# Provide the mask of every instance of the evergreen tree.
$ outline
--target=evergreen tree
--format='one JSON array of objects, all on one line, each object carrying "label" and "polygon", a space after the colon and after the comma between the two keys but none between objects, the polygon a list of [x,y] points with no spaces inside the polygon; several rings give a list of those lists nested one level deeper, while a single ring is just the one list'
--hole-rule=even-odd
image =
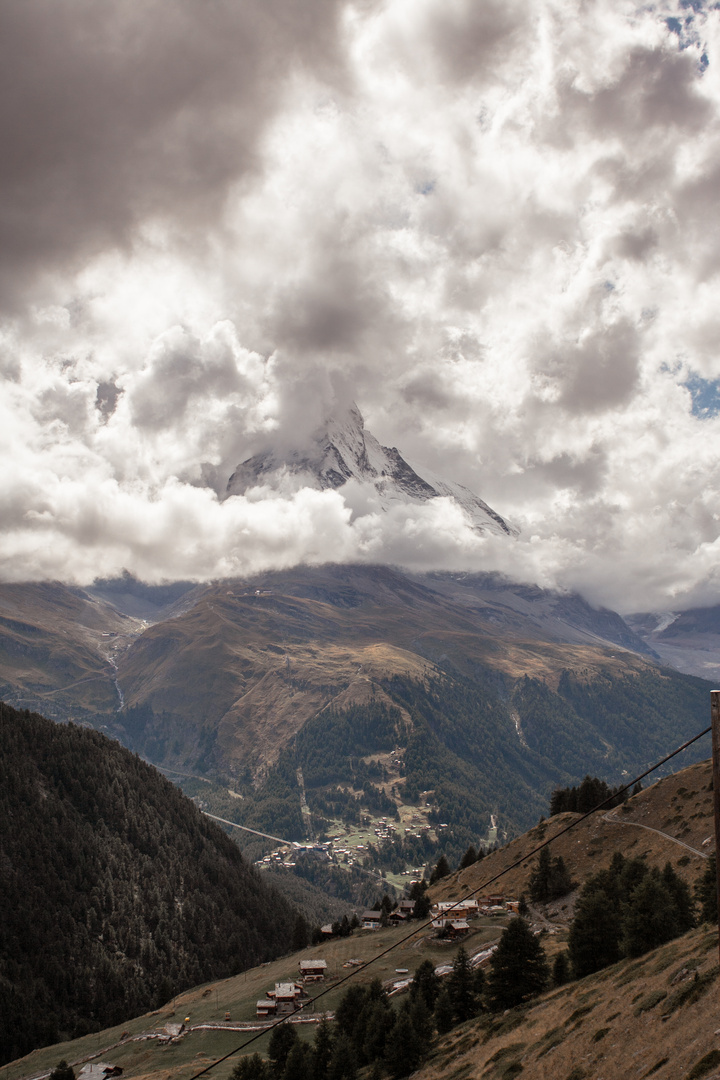
[{"label": "evergreen tree", "polygon": [[471,844],[466,851],[461,860],[459,865],[459,869],[464,869],[472,865],[478,861],[478,854],[473,844]]},{"label": "evergreen tree", "polygon": [[572,888],[572,882],[569,873],[561,856],[552,860],[550,854],[549,847],[545,847],[540,852],[537,863],[529,878],[528,886],[531,902],[536,903],[546,903],[567,894]]},{"label": "evergreen tree", "polygon": [[526,918],[529,914],[529,909],[524,891],[520,896],[518,906],[518,914],[522,917]]},{"label": "evergreen tree", "polygon": [[271,1070],[267,1062],[258,1054],[256,1053],[248,1056],[242,1057],[235,1066],[231,1074],[232,1080],[271,1080],[272,1076]]},{"label": "evergreen tree", "polygon": [[558,856],[552,863],[550,879],[550,901],[566,895],[572,890],[573,884],[570,874],[566,867],[562,856]]},{"label": "evergreen tree", "polygon": [[312,1051],[309,1045],[298,1038],[290,1049],[282,1076],[284,1080],[313,1080],[313,1068]]},{"label": "evergreen tree", "polygon": [[75,1073],[73,1068],[63,1058],[50,1074],[50,1080],[75,1080]]},{"label": "evergreen tree", "polygon": [[293,951],[298,951],[304,948],[309,944],[310,936],[310,930],[307,922],[302,913],[298,913],[295,922],[293,932],[292,945]]},{"label": "evergreen tree", "polygon": [[418,995],[414,1001],[409,1001],[408,1014],[417,1039],[420,1058],[424,1057],[430,1045],[432,1034],[432,1015],[422,995]]},{"label": "evergreen tree", "polygon": [[355,1051],[352,1042],[346,1034],[341,1032],[335,1040],[331,1057],[329,1062],[327,1075],[329,1080],[355,1080],[357,1073],[357,1064]]},{"label": "evergreen tree", "polygon": [[501,1010],[514,1007],[530,997],[542,991],[549,979],[549,969],[543,949],[522,918],[516,915],[510,922],[502,934],[499,944],[490,961],[490,971],[487,981],[486,997],[491,1008]]},{"label": "evergreen tree", "polygon": [[453,962],[453,969],[447,980],[447,987],[454,1015],[458,1022],[464,1022],[476,1014],[477,1010],[474,987],[474,973],[470,965],[467,953],[463,946],[460,946]]},{"label": "evergreen tree", "polygon": [[276,1076],[282,1077],[289,1054],[298,1038],[295,1028],[287,1023],[282,1023],[272,1029],[268,1046],[268,1055],[273,1065]]},{"label": "evergreen tree", "polygon": [[700,906],[700,921],[714,924],[718,923],[717,883],[716,856],[714,852],[708,857],[705,870],[695,886],[695,897]]},{"label": "evergreen tree", "polygon": [[420,1047],[417,1035],[409,1015],[405,1010],[401,1010],[393,1030],[393,1034],[386,1051],[386,1058],[392,1077],[397,1079],[406,1076],[415,1069],[420,1062]]},{"label": "evergreen tree", "polygon": [[366,988],[356,983],[351,983],[335,1010],[335,1024],[337,1031],[352,1038],[359,1017],[366,1002],[367,994]]},{"label": "evergreen tree", "polygon": [[361,1059],[363,1063],[375,1061],[383,1057],[385,1053],[386,1045],[394,1030],[395,1015],[384,993],[380,999],[368,1001],[363,1011],[363,1023],[358,1025],[357,1035],[362,1036],[361,1053]]},{"label": "evergreen tree", "polygon": [[326,1080],[329,1062],[332,1054],[332,1035],[329,1022],[323,1018],[317,1027],[313,1047],[313,1080]]},{"label": "evergreen tree", "polygon": [[482,968],[479,967],[475,969],[473,976],[473,986],[476,1000],[479,1004],[481,1002],[485,992],[486,982],[485,974]]},{"label": "evergreen tree", "polygon": [[623,927],[622,950],[626,956],[637,957],[670,940],[678,934],[678,922],[675,904],[672,896],[657,873],[648,873],[632,892],[627,903],[623,905]]},{"label": "evergreen tree", "polygon": [[436,1001],[435,1008],[435,1020],[438,1032],[444,1034],[450,1031],[453,1026],[454,1014],[452,1003],[448,991],[446,987],[442,987]]},{"label": "evergreen tree", "polygon": [[419,996],[423,998],[429,1011],[433,1012],[440,989],[440,980],[435,971],[433,962],[425,959],[416,970],[410,988],[410,996],[413,1001]]},{"label": "evergreen tree", "polygon": [[425,892],[415,901],[415,904],[413,910],[413,917],[420,920],[426,919],[430,913],[431,907],[431,901]]},{"label": "evergreen tree", "polygon": [[423,877],[422,879],[413,883],[408,890],[408,898],[416,901],[427,892],[428,887],[428,883]]},{"label": "evergreen tree", "polygon": [[531,902],[536,903],[545,903],[549,899],[550,891],[551,860],[549,847],[547,846],[540,851],[536,865],[531,873],[528,883],[528,890]]},{"label": "evergreen tree", "polygon": [[553,964],[552,971],[552,979],[555,986],[561,986],[565,984],[569,981],[570,975],[568,956],[567,952],[563,951],[556,954]]},{"label": "evergreen tree", "polygon": [[592,777],[586,775],[578,790],[578,794],[577,811],[582,814],[591,811],[600,803],[607,799],[611,792],[607,784],[596,777]]},{"label": "evergreen tree", "polygon": [[451,871],[446,855],[442,854],[430,876],[430,884],[433,884],[439,880],[449,875]]},{"label": "evergreen tree", "polygon": [[665,865],[662,874],[662,882],[672,897],[675,908],[675,915],[678,933],[683,933],[695,926],[695,920],[694,903],[688,886],[676,872],[669,861]]},{"label": "evergreen tree", "polygon": [[568,951],[575,978],[581,978],[617,961],[620,956],[619,942],[620,938],[619,914],[606,892],[591,881],[583,887],[575,908],[575,916],[569,932]]}]

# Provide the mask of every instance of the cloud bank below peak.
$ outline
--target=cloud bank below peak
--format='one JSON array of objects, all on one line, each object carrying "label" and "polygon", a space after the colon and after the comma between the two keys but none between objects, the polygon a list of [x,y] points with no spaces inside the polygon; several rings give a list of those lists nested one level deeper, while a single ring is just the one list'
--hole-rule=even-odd
[{"label": "cloud bank below peak", "polygon": [[[372,0],[296,5],[286,1],[189,3],[74,0],[60,12],[49,0],[14,0],[1,10],[3,160],[0,165],[0,573],[7,579],[57,578],[82,582],[128,569],[147,580],[212,578],[304,562],[356,559],[412,566],[499,570],[519,579],[570,588],[623,611],[718,603],[720,380],[717,307],[720,236],[713,223],[720,181],[720,12],[703,4],[551,0],[477,4],[467,0]],[[453,502],[383,509],[368,491],[259,486],[229,500],[221,497],[237,463],[268,449],[304,445],[322,422],[357,399],[378,439],[421,467],[475,491],[521,532],[517,539],[476,534]]]}]

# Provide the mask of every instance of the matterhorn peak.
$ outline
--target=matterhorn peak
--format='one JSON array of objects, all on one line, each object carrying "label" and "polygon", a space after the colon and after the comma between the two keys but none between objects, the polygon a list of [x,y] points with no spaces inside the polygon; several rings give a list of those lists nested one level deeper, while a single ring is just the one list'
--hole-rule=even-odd
[{"label": "matterhorn peak", "polygon": [[281,453],[271,449],[258,454],[240,463],[228,482],[226,496],[242,495],[252,488],[264,485],[278,489],[291,480],[294,485],[322,489],[340,489],[351,480],[373,486],[380,509],[386,511],[401,504],[420,504],[439,497],[449,497],[460,507],[478,531],[516,535],[517,531],[509,525],[481,499],[462,485],[443,481],[428,474],[423,479],[394,448],[383,447],[365,427],[363,417],[355,402],[349,408],[339,415],[329,418],[317,428],[307,446]]}]

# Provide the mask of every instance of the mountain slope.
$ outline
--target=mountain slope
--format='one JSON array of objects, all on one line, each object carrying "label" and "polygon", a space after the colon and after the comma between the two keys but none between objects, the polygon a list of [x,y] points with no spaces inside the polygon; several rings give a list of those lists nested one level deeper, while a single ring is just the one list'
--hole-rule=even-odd
[{"label": "mountain slope", "polygon": [[[711,760],[702,760],[661,778],[620,806],[593,814],[563,835],[556,836],[581,816],[570,812],[554,815],[476,863],[445,878],[432,889],[433,899],[457,899],[477,890],[497,874],[504,873],[498,889],[511,897],[528,891],[529,879],[538,857],[527,854],[540,844],[557,836],[551,847],[553,857],[562,856],[574,882],[580,885],[600,868],[609,864],[615,851],[621,851],[627,858],[642,858],[647,865],[662,868],[668,860],[691,887],[705,870],[707,854],[714,850],[714,819]],[[567,922],[572,912],[572,903],[564,899],[552,905],[559,923]],[[518,860],[520,865],[506,872]]]},{"label": "mountain slope", "polygon": [[682,612],[648,613],[632,615],[627,620],[634,630],[665,663],[681,671],[712,680],[717,684],[720,680],[720,606],[716,605],[711,607],[690,609]]},{"label": "mountain slope", "polygon": [[71,713],[78,715],[104,715],[113,712],[119,705],[112,655],[113,644],[125,635],[139,632],[142,624],[125,616],[113,606],[81,590],[54,583],[0,584],[0,696],[11,699],[19,706],[40,708],[50,716],[62,718]]},{"label": "mountain slope", "polygon": [[416,504],[440,497],[451,498],[462,510],[477,530],[512,536],[518,533],[481,499],[462,485],[444,481],[429,474],[424,479],[406,462],[396,448],[383,447],[364,426],[364,419],[354,404],[343,417],[329,420],[315,432],[309,446],[288,451],[268,450],[242,462],[231,476],[227,486],[226,497],[244,494],[247,490],[265,484],[277,488],[286,488],[290,485],[339,490],[351,481],[372,489],[377,506],[384,511],[402,504]]},{"label": "mountain slope", "polygon": [[[704,925],[636,959],[626,959],[591,976],[548,991],[524,1005],[501,1014],[481,1014],[435,1040],[429,1058],[414,1075],[421,1080],[482,1076],[492,1080],[506,1080],[519,1075],[536,1080],[602,1080],[634,1075],[673,1080],[716,1076],[713,1070],[690,1072],[710,1052],[720,1050],[714,996],[717,991],[717,928]],[[324,957],[333,974],[349,974],[342,966],[349,954],[368,961],[409,932],[405,927],[355,934],[351,940],[335,939],[236,978],[191,990],[177,1003],[113,1031],[38,1053],[12,1067],[13,1080],[43,1074],[62,1056],[79,1063],[111,1046],[104,1059],[116,1063],[129,1075],[163,1078],[171,1065],[177,1076],[190,1075],[245,1041],[245,1033],[221,1031],[226,1008],[234,1023],[254,1017],[255,1000],[276,982],[294,977],[299,959]],[[705,860],[642,826],[662,828],[670,811],[684,820],[674,824],[680,834],[689,825],[688,843],[694,843],[712,824],[712,798],[708,788],[710,765],[705,761],[666,778],[629,800],[627,813],[617,812],[629,825],[607,822],[597,814],[551,848],[562,854],[579,882],[609,863],[616,849],[661,868],[668,859],[689,884],[698,879],[705,866]],[[411,975],[425,959],[449,965],[454,950],[414,924],[415,935],[378,961],[370,970],[357,972],[351,985],[367,986],[376,975],[387,985],[397,981],[396,967],[405,966]],[[541,941],[551,960],[566,947],[572,898],[564,898],[533,919],[533,929],[546,928]],[[497,852],[431,889],[434,898],[463,895],[494,875],[504,853]],[[504,919],[472,920],[472,938],[464,940],[471,954],[499,937]],[[170,1049],[142,1036],[189,1015],[189,1032]],[[509,846],[515,855],[538,844],[542,825]],[[507,877],[491,889],[512,896],[524,879]],[[347,987],[331,988],[322,1004],[334,1009]],[[546,837],[573,817],[561,814],[545,823]],[[244,1051],[268,1054],[266,1035]],[[237,1058],[232,1058],[213,1071],[227,1079]],[[406,997],[392,999],[401,1009]]]},{"label": "mountain slope", "polygon": [[[268,767],[280,762],[289,779],[281,782],[284,821],[297,821],[289,838],[302,839],[294,768],[303,767],[310,789],[354,782],[353,754],[339,745],[342,718],[358,707],[375,717],[393,707],[401,718],[388,733],[403,753],[404,772],[382,780],[385,792],[436,788],[438,821],[464,825],[474,841],[488,829],[490,813],[502,814],[502,829],[525,829],[542,811],[549,789],[592,772],[613,780],[700,729],[707,713],[707,683],[659,667],[650,659],[607,640],[602,633],[635,645],[633,633],[614,613],[596,612],[578,598],[552,596],[491,581],[412,576],[379,567],[325,567],[284,572],[210,587],[190,611],[148,629],[121,658],[119,675],[129,707],[118,716],[118,732],[126,742],[165,766],[232,777],[249,800],[238,806],[239,822],[277,834],[269,818],[249,812]],[[330,712],[338,722],[323,732],[321,743],[333,757],[333,779],[317,780],[302,747]],[[361,751],[368,760],[391,749],[378,743]],[[461,776],[470,793],[464,800],[459,790]]]},{"label": "mountain slope", "polygon": [[171,784],[119,744],[94,731],[63,725],[0,704],[0,866],[3,899],[0,926],[0,1061],[13,1058],[36,1046],[108,1026],[166,1000],[176,991],[212,977],[226,976],[287,949],[294,920],[290,906],[245,864],[235,844]]},{"label": "mountain slope", "polygon": [[[69,683],[64,673],[32,687],[33,701],[52,700],[55,717],[71,716],[103,726],[154,762],[189,773],[228,779],[254,800],[265,775],[292,746],[302,730],[328,710],[342,719],[354,708],[399,708],[402,721],[397,747],[405,751],[405,774],[376,772],[389,799],[430,787],[422,771],[435,776],[438,819],[470,831],[474,842],[487,831],[490,813],[502,815],[501,830],[525,829],[542,810],[548,790],[591,772],[615,781],[705,722],[707,683],[657,667],[646,643],[614,612],[594,609],[581,598],[514,584],[493,575],[409,574],[386,567],[328,565],[263,574],[253,579],[152,591],[131,581],[98,584],[90,593],[58,586],[0,586],[0,605],[13,598],[15,617],[24,609],[27,647],[32,635],[87,657],[85,676]],[[7,694],[13,704],[29,697],[24,653],[4,666]],[[283,818],[298,820],[299,790],[283,781]],[[264,811],[249,811],[245,824],[279,835]],[[461,804],[451,777],[463,775],[472,793],[472,807]],[[109,604],[113,595],[126,610],[144,604],[144,619],[127,615]],[[91,702],[87,694],[92,686],[104,687],[109,700]],[[319,813],[327,798],[320,784],[311,794]],[[340,773],[350,783],[353,767],[346,753]],[[331,731],[326,735],[334,754],[344,756]],[[77,616],[57,622],[64,605]],[[0,642],[11,640],[11,631],[0,626]]]}]

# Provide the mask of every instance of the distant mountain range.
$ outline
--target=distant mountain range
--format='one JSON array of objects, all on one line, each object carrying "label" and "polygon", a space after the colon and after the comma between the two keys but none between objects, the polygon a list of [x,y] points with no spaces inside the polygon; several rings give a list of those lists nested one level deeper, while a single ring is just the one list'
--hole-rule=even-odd
[{"label": "distant mountain range", "polygon": [[720,686],[720,606],[690,609],[680,612],[646,613],[629,616],[626,622],[658,656],[662,662],[681,671],[708,679]]},{"label": "distant mountain range", "polygon": [[343,489],[351,480],[371,490],[378,508],[384,511],[404,505],[421,504],[439,497],[450,498],[461,508],[472,526],[480,531],[515,536],[517,531],[475,494],[461,485],[439,479],[426,471],[423,478],[407,463],[396,448],[383,447],[365,427],[363,417],[354,404],[343,417],[330,419],[316,431],[307,446],[283,452],[270,450],[256,455],[239,464],[227,485],[226,497],[245,494],[250,489],[264,484],[276,489],[287,489],[288,484],[319,489]]},{"label": "distant mountain range", "polygon": [[[659,666],[653,649],[617,613],[592,607],[580,597],[515,585],[494,575],[412,574],[381,566],[326,566],[263,574],[251,579],[154,589],[128,578],[82,590],[56,585],[0,586],[0,695],[12,704],[103,727],[159,766],[254,786],[281,761],[295,769],[328,709],[340,717],[353,709],[400,709],[397,745],[421,747],[406,774],[395,779],[410,792],[435,784],[449,824],[466,819],[454,843],[486,833],[491,812],[500,815],[501,831],[518,831],[543,812],[551,786],[575,781],[589,772],[614,780],[705,725],[709,684]],[[238,803],[238,820],[274,834],[272,800],[251,810],[252,800]],[[336,778],[350,773],[331,730],[325,735]],[[284,811],[300,799],[283,786]],[[472,789],[461,811],[457,787]],[[322,782],[307,795],[319,805]]]}]

